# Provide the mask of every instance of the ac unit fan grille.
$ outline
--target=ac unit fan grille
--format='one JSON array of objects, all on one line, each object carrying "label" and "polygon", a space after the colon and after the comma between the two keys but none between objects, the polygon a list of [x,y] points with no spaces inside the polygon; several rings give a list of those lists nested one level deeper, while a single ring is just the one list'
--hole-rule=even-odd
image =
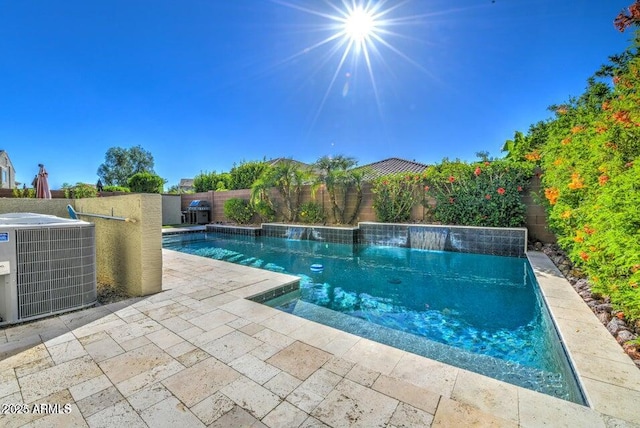
[{"label": "ac unit fan grille", "polygon": [[93,227],[61,227],[56,228],[21,229],[16,230],[18,307],[19,320],[84,306],[96,301],[95,252],[94,248],[95,236]]}]

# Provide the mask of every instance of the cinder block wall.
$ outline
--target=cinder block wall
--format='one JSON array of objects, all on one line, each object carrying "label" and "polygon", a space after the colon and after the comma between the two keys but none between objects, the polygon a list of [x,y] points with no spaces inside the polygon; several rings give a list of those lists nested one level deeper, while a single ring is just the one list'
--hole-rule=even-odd
[{"label": "cinder block wall", "polygon": [[123,287],[132,295],[143,296],[162,291],[162,200],[160,194],[133,194],[104,198],[75,199],[75,208],[77,212],[129,218],[136,222],[129,222],[84,216],[80,215],[80,219],[96,223],[96,239],[97,277],[100,282]]},{"label": "cinder block wall", "polygon": [[529,239],[533,241],[538,240],[545,243],[556,243],[556,237],[548,228],[546,217],[546,211],[544,207],[536,201],[536,195],[540,194],[541,186],[541,179],[536,175],[531,179],[529,188],[523,196],[523,201],[526,206],[525,223],[529,233]]},{"label": "cinder block wall", "polygon": [[[522,200],[526,206],[525,226],[528,230],[530,239],[550,243],[556,242],[556,237],[547,227],[545,208],[537,202],[535,196],[540,190],[540,177],[534,176],[531,181],[531,186],[525,193]],[[182,195],[182,209],[186,210],[191,200],[202,199],[208,200],[212,206],[210,221],[213,223],[218,222],[230,222],[225,216],[223,210],[224,202],[233,197],[249,200],[250,196],[250,190],[236,190],[234,191],[210,192]],[[356,222],[378,221],[373,206],[374,197],[371,184],[364,182],[362,200]],[[303,203],[308,201],[313,200],[324,206],[328,223],[333,224],[333,216],[331,210],[331,204],[328,192],[319,188],[313,197],[310,186],[304,186],[301,199]],[[411,215],[411,221],[421,223],[428,223],[433,222],[430,210],[424,208],[420,203],[413,207]],[[357,200],[355,192],[351,192],[347,198],[347,214],[352,213]],[[270,194],[272,201],[279,206],[283,206],[283,199],[274,188]],[[428,205],[433,206],[436,201],[430,200]]]},{"label": "cinder block wall", "polygon": [[180,195],[176,195],[162,194],[162,225],[172,225],[181,223],[181,199]]},{"label": "cinder block wall", "polygon": [[72,204],[73,201],[69,199],[46,199],[24,198],[0,198],[0,214],[16,212],[28,212],[32,213],[52,215],[64,218],[69,218],[67,207],[68,204]]}]

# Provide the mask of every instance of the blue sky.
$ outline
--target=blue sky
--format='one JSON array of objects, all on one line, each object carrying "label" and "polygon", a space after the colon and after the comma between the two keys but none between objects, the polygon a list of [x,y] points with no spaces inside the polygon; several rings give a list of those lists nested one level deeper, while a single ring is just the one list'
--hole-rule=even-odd
[{"label": "blue sky", "polygon": [[386,13],[374,24],[377,37],[369,48],[369,67],[362,52],[352,50],[341,65],[345,45],[339,46],[340,38],[321,44],[344,28],[326,15],[338,15],[344,0],[91,0],[0,0],[0,149],[7,150],[16,170],[18,181],[30,183],[41,162],[47,167],[53,189],[65,183],[97,182],[97,170],[109,148],[140,145],[154,155],[156,173],[167,180],[166,188],[203,171],[228,171],[234,163],[265,158],[288,157],[310,163],[322,156],[342,154],[356,158],[361,165],[390,157],[400,157],[426,163],[438,162],[444,157],[473,160],[477,151],[485,150],[497,157],[505,140],[550,115],[546,108],[583,92],[586,80],[611,55],[625,50],[633,33],[618,33],[611,24],[616,14],[633,0],[370,0],[373,6]]}]

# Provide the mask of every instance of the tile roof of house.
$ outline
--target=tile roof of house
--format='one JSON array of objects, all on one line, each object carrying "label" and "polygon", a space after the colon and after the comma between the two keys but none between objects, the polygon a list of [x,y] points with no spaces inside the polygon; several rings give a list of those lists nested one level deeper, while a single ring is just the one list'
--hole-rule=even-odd
[{"label": "tile roof of house", "polygon": [[367,173],[365,175],[365,179],[369,180],[378,177],[391,174],[404,173],[423,173],[428,167],[428,165],[413,161],[411,161],[399,158],[389,158],[380,161],[357,167],[359,169],[367,169]]},{"label": "tile roof of house", "polygon": [[179,187],[183,188],[190,187],[192,188],[193,186],[193,179],[187,179],[183,178],[180,180]]}]

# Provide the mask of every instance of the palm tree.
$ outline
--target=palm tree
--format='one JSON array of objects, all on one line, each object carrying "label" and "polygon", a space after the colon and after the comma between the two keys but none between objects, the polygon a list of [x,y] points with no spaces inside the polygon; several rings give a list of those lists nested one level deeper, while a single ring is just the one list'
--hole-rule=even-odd
[{"label": "palm tree", "polygon": [[310,178],[310,172],[303,169],[296,163],[290,159],[286,159],[266,169],[252,187],[252,201],[267,201],[273,208],[273,204],[269,197],[268,189],[272,188],[276,188],[283,200],[284,204],[284,215],[286,220],[292,222],[297,220],[298,208],[300,206],[302,185]]},{"label": "palm tree", "polygon": [[357,194],[357,198],[356,205],[352,214],[349,219],[348,223],[354,222],[357,216],[362,198],[362,181],[364,174],[364,170],[351,169],[357,165],[357,161],[353,158],[340,155],[335,157],[323,156],[314,163],[314,167],[322,172],[318,177],[317,184],[324,184],[328,192],[333,216],[336,223],[341,224],[345,223],[347,195],[350,187],[355,186]]}]

